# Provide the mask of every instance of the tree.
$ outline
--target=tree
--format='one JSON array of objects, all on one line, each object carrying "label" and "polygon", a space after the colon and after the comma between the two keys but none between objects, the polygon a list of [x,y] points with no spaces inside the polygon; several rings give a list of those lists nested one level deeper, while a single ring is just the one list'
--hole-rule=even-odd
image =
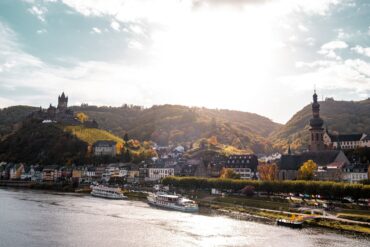
[{"label": "tree", "polygon": [[278,168],[276,164],[274,163],[272,164],[259,164],[257,168],[259,176],[260,179],[266,181],[273,181],[277,178],[278,172]]},{"label": "tree", "polygon": [[216,136],[212,136],[208,139],[208,143],[213,146],[216,146],[218,144],[217,137]]},{"label": "tree", "polygon": [[84,113],[83,112],[79,112],[77,113],[76,114],[76,118],[82,123],[83,123],[88,120],[89,117]]},{"label": "tree", "polygon": [[227,179],[239,179],[240,177],[240,175],[235,173],[233,170],[234,169],[227,168],[223,168],[221,171],[221,173],[220,178]]},{"label": "tree", "polygon": [[129,140],[128,133],[126,132],[123,139],[124,139],[125,143],[126,143],[126,145]]},{"label": "tree", "polygon": [[302,165],[299,169],[298,174],[298,178],[304,180],[312,180],[314,176],[314,170],[315,172],[318,168],[317,164],[312,160],[309,160],[302,164]]}]

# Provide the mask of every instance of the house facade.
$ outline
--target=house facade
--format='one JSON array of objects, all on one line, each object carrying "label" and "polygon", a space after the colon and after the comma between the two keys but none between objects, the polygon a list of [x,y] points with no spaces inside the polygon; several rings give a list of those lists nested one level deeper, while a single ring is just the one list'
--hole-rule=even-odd
[{"label": "house facade", "polygon": [[362,180],[369,179],[368,174],[369,165],[367,164],[358,164],[354,163],[356,164],[350,164],[343,167],[343,180],[347,182],[353,183],[357,183]]},{"label": "house facade", "polygon": [[114,157],[116,154],[116,143],[115,141],[111,141],[105,140],[103,141],[98,141],[93,144],[93,152],[95,156],[109,156]]},{"label": "house facade", "polygon": [[324,136],[324,142],[327,147],[334,149],[339,149],[348,150],[355,149],[361,147],[370,147],[370,135],[368,134],[363,133],[355,134],[337,134],[337,135],[329,133],[328,131],[325,131]]},{"label": "house facade", "polygon": [[241,180],[242,179],[251,179],[256,177],[256,173],[258,164],[258,159],[256,155],[250,154],[248,155],[231,155],[226,162],[224,167],[232,169],[236,174],[240,175]]},{"label": "house facade", "polygon": [[168,176],[174,176],[174,168],[156,167],[158,168],[152,167],[154,168],[148,168],[148,177],[145,179],[148,181],[155,181],[159,180]]}]

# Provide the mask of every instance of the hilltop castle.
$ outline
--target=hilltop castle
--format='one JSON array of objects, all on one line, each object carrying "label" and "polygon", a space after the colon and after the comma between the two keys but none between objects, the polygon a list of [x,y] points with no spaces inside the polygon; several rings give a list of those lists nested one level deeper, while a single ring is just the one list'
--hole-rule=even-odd
[{"label": "hilltop castle", "polygon": [[73,110],[68,108],[68,97],[65,96],[64,92],[59,96],[58,97],[58,103],[57,107],[52,106],[52,104],[49,105],[49,108],[45,109],[40,108],[40,109],[32,114],[32,118],[37,118],[43,120],[48,120],[57,122],[70,125],[77,125],[82,124],[74,117],[74,113]]}]

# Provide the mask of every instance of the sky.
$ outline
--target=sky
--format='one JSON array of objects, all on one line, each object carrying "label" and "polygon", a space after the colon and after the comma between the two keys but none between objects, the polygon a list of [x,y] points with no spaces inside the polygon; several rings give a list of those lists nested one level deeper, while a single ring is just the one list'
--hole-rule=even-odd
[{"label": "sky", "polygon": [[70,105],[82,104],[120,106],[126,103],[148,107],[161,104],[173,104],[245,111],[260,114],[280,123],[285,123],[298,111],[311,102],[315,87],[320,99],[332,97],[336,100],[363,100],[370,97],[370,1],[342,0],[0,0],[0,108],[16,105],[29,105],[47,107],[50,103],[57,104],[57,96],[63,91],[68,95]]}]

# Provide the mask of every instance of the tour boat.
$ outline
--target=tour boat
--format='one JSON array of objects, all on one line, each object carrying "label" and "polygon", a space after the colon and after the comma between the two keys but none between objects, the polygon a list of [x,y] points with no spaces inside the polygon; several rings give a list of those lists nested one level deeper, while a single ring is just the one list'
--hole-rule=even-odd
[{"label": "tour boat", "polygon": [[92,189],[91,194],[92,196],[110,199],[127,199],[127,197],[123,195],[122,191],[118,188],[113,188],[101,185],[97,185],[99,186],[91,186]]},{"label": "tour boat", "polygon": [[199,210],[198,206],[194,201],[178,195],[172,195],[161,192],[157,192],[156,194],[151,194],[147,197],[148,201],[149,204],[154,206],[181,211],[184,212],[196,212]]},{"label": "tour boat", "polygon": [[298,229],[301,229],[303,225],[303,221],[290,220],[284,219],[278,219],[277,221],[277,225],[281,226],[285,226]]}]

